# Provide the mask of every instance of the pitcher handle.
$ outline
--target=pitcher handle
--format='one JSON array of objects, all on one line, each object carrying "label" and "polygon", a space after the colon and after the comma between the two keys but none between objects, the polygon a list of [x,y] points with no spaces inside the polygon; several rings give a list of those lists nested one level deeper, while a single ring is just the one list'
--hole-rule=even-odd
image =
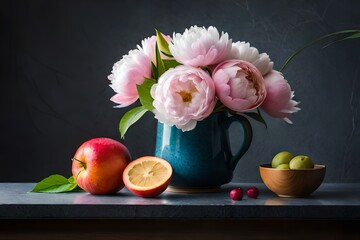
[{"label": "pitcher handle", "polygon": [[246,153],[250,146],[252,141],[252,129],[251,125],[249,121],[246,117],[238,115],[234,115],[230,117],[229,117],[222,123],[225,128],[226,131],[228,131],[230,126],[234,122],[239,122],[242,128],[243,132],[243,140],[237,152],[232,157],[229,162],[229,167],[233,170],[234,170],[238,162],[242,156]]}]

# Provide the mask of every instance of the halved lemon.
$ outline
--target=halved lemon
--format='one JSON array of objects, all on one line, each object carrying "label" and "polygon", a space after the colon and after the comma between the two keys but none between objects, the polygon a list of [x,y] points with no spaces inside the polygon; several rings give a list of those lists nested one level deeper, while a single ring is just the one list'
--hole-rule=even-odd
[{"label": "halved lemon", "polygon": [[172,168],[170,164],[165,160],[157,157],[151,156],[145,156],[135,160],[128,164],[123,173],[123,179],[124,183],[128,190],[138,196],[143,197],[153,197],[157,196],[166,190],[170,181],[172,174]]}]

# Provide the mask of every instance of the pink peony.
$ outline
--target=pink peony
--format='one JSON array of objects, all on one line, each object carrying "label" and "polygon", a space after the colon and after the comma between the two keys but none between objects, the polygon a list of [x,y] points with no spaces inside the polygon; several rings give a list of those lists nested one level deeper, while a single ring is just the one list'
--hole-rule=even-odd
[{"label": "pink peony", "polygon": [[188,131],[194,129],[197,122],[209,116],[213,110],[216,102],[215,97],[215,89],[213,81],[208,73],[199,68],[195,68],[190,66],[181,65],[167,71],[158,79],[158,83],[153,85],[151,90],[151,94],[154,99],[153,104],[155,117],[162,123],[172,126],[174,125],[183,131]]},{"label": "pink peony", "polygon": [[190,29],[186,29],[183,34],[173,34],[173,38],[172,43],[169,44],[169,48],[172,54],[177,61],[185,65],[197,67],[201,67],[219,63],[228,55],[231,49],[231,44],[232,42],[227,33],[222,32],[221,36],[216,28],[211,26],[207,29],[204,27],[191,26]]},{"label": "pink peony", "polygon": [[110,100],[114,102],[120,104],[116,107],[125,107],[135,102],[138,98],[138,94],[136,86],[138,84],[142,84],[144,81],[144,77],[151,78],[151,61],[144,52],[143,52],[138,49],[129,51],[128,55],[124,55],[122,59],[114,64],[111,75],[108,76],[108,78],[111,82],[110,86],[117,94],[113,96]]},{"label": "pink peony", "polygon": [[245,112],[257,108],[264,100],[266,96],[266,91],[263,78],[260,72],[255,66],[248,62],[240,60],[227,60],[217,66],[213,72],[213,78],[216,90],[216,95],[225,106],[230,109],[237,112]]},{"label": "pink peony", "polygon": [[299,103],[291,99],[294,97],[294,92],[290,90],[292,89],[288,83],[284,78],[281,72],[276,71],[272,70],[271,72],[266,75],[264,79],[267,92],[267,95],[264,101],[260,107],[268,114],[273,117],[278,118],[282,118],[291,125],[292,123],[288,117],[291,114],[296,112],[300,110],[300,108],[296,107]]},{"label": "pink peony", "polygon": [[[128,55],[124,55],[121,60],[114,64],[111,75],[107,76],[111,83],[110,85],[117,94],[113,96],[110,100],[114,102],[120,104],[116,107],[124,107],[128,106],[133,103],[138,99],[138,94],[136,86],[138,84],[142,84],[145,77],[151,78],[151,61],[156,65],[156,56],[155,52],[156,36],[152,36],[142,40],[141,45],[137,45],[137,49],[129,51]],[[171,37],[163,35],[165,39],[169,42],[171,41]],[[166,56],[162,55],[163,60],[168,58]]]}]

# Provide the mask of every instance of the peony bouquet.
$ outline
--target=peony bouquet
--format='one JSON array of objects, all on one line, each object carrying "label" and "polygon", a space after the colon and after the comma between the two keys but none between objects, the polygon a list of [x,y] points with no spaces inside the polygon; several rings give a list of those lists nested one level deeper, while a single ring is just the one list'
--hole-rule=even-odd
[{"label": "peony bouquet", "polygon": [[116,93],[111,99],[119,108],[126,107],[140,100],[140,104],[125,113],[120,121],[119,128],[122,138],[131,125],[141,118],[147,111],[151,111],[160,122],[171,126],[175,126],[183,131],[189,131],[195,128],[197,123],[215,112],[226,111],[230,114],[242,114],[265,123],[261,115],[260,109],[272,117],[283,119],[290,124],[289,115],[300,110],[297,106],[300,103],[293,100],[294,94],[288,82],[284,78],[282,73],[273,69],[273,63],[267,53],[261,53],[247,42],[233,42],[227,33],[221,33],[214,27],[201,27],[193,26],[181,33],[174,33],[172,38],[156,30],[156,35],[144,39],[136,49],[132,50],[119,61],[115,63],[109,78],[111,87]]}]

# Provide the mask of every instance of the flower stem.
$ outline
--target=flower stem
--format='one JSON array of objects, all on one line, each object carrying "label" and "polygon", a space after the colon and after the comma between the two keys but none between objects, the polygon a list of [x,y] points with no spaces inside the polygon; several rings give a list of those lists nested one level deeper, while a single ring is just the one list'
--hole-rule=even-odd
[{"label": "flower stem", "polygon": [[286,60],[284,64],[279,71],[282,72],[292,59],[299,54],[304,50],[309,47],[323,40],[332,36],[336,36],[344,34],[349,34],[351,35],[340,39],[338,39],[324,46],[324,48],[334,43],[344,40],[349,39],[358,38],[360,33],[360,30],[342,30],[344,31],[340,31],[324,35],[307,44],[298,50],[294,53]]}]

